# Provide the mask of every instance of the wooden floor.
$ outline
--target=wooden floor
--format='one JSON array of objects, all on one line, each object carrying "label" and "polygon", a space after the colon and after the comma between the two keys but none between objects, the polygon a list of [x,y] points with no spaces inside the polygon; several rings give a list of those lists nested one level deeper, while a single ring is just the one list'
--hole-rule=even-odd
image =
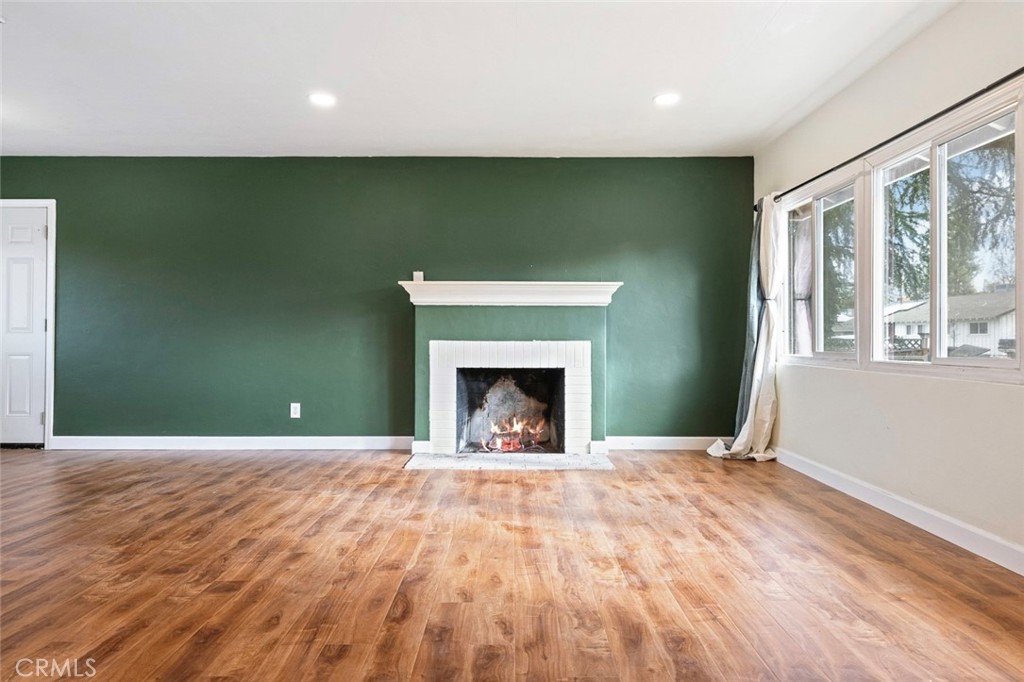
[{"label": "wooden floor", "polygon": [[187,680],[729,680],[1024,680],[1024,579],[774,463],[721,462],[697,453],[624,452],[612,455],[617,471],[545,472],[404,471],[405,454],[389,452],[256,452],[50,453],[6,451],[2,455],[2,675],[5,680],[48,679],[16,675],[19,659],[78,659],[80,675],[91,658],[96,681]]}]

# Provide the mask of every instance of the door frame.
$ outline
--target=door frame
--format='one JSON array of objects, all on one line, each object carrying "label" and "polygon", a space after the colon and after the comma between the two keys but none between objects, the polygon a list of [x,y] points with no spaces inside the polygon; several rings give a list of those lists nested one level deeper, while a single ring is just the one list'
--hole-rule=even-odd
[{"label": "door frame", "polygon": [[56,213],[56,199],[0,199],[0,208],[46,208],[46,252],[45,333],[45,376],[44,427],[44,448],[49,450],[53,434],[53,428],[55,332],[56,326],[55,307],[56,242],[57,236]]}]

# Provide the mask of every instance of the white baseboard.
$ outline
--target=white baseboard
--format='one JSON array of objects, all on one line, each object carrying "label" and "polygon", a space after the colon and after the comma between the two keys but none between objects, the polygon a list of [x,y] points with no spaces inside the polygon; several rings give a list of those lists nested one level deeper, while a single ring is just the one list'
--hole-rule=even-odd
[{"label": "white baseboard", "polygon": [[609,450],[608,446],[607,441],[590,441],[590,454],[601,455],[607,455]]},{"label": "white baseboard", "polygon": [[[704,450],[721,437],[652,437],[630,436],[608,436],[606,440],[607,446],[610,450]],[[731,439],[731,435],[720,438]]]},{"label": "white baseboard", "polygon": [[1024,547],[940,512],[833,469],[781,448],[775,448],[779,463],[795,470],[939,537],[1017,573],[1024,575]]},{"label": "white baseboard", "polygon": [[52,436],[47,448],[57,450],[370,450],[408,450],[413,441],[412,437],[378,436],[278,436],[232,437],[171,437],[101,436]]}]

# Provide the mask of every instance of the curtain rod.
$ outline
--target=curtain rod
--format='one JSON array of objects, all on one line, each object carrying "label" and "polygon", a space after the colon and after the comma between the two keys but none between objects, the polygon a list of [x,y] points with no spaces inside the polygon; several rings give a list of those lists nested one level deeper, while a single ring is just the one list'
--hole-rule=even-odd
[{"label": "curtain rod", "polygon": [[[1024,67],[1021,67],[950,106],[902,131],[858,154],[778,194],[775,198],[776,203],[785,196],[802,188],[846,165],[870,154],[949,113],[969,102],[982,96],[1019,76],[1024,75]],[[754,204],[753,210],[758,212],[758,205]]]}]

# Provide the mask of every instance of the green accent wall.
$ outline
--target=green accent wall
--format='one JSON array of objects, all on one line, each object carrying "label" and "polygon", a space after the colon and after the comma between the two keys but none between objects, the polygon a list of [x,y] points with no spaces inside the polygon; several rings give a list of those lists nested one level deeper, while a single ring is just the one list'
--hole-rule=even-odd
[{"label": "green accent wall", "polygon": [[[414,431],[414,308],[396,282],[424,269],[427,279],[624,280],[607,311],[607,432],[611,435],[662,436],[731,434],[743,352],[746,275],[752,223],[752,158],[564,159],[450,158],[234,158],[4,157],[0,163],[2,197],[57,199],[56,435],[253,435],[411,435]],[[303,419],[288,419],[289,402],[302,402]]]},{"label": "green accent wall", "polygon": [[429,440],[429,340],[511,341],[590,340],[591,346],[592,440],[604,441],[606,433],[606,307],[501,307],[479,306],[418,306],[416,310],[415,385],[415,440]]}]

